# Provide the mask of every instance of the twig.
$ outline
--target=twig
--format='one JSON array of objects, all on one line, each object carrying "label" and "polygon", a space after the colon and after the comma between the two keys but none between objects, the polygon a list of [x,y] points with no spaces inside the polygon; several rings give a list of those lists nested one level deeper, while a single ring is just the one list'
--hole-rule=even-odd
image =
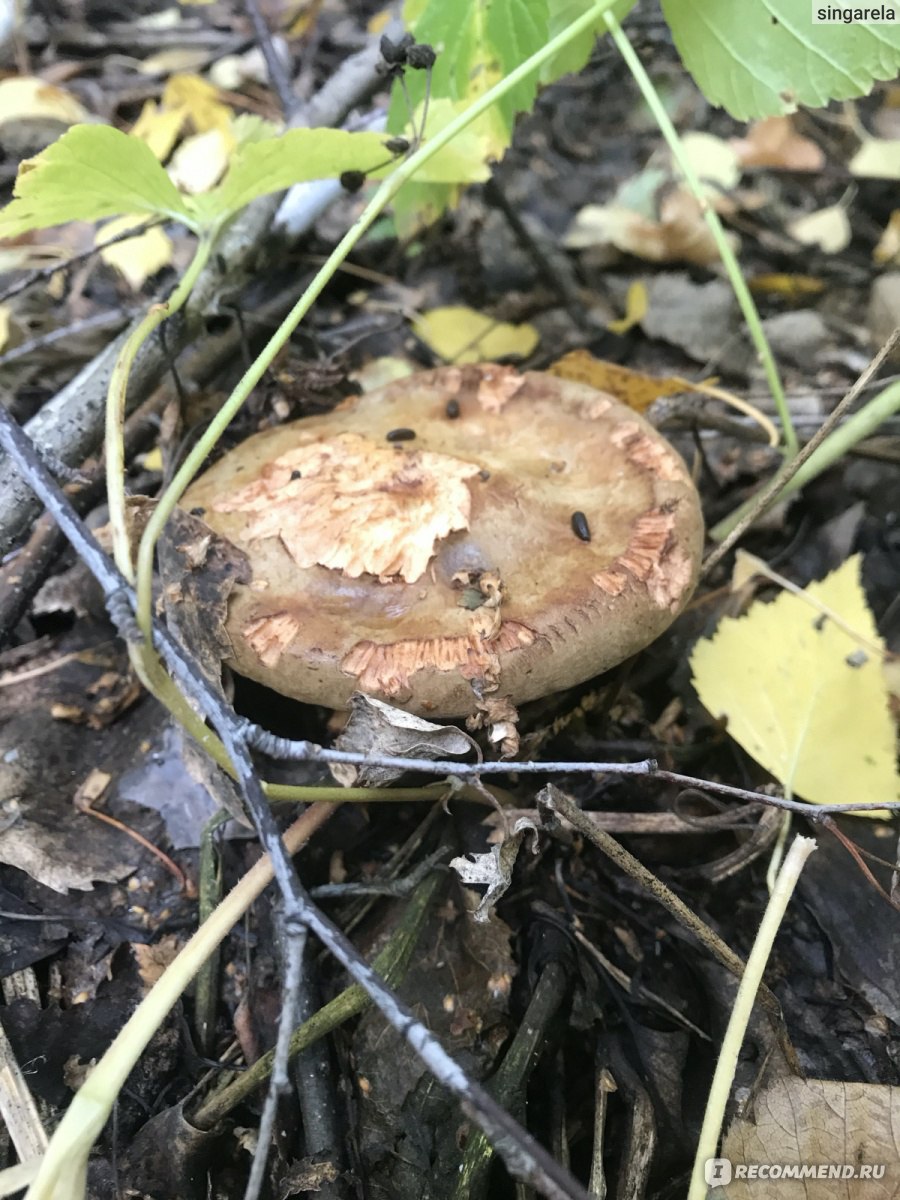
[{"label": "twig", "polygon": [[292,86],[281,58],[274,45],[270,30],[257,0],[245,0],[245,5],[252,24],[257,42],[264,58],[270,81],[276,92],[283,115],[289,120],[298,105],[298,101],[293,92]]},{"label": "twig", "polygon": [[271,1078],[259,1124],[257,1144],[243,1200],[258,1200],[264,1181],[270,1143],[273,1136],[279,1101],[289,1088],[288,1067],[296,1004],[306,946],[307,931],[304,926],[293,935],[284,936],[284,979],[282,989],[281,1006]]},{"label": "twig", "polygon": [[152,217],[80,253],[30,271],[11,284],[0,293],[0,305],[37,283],[50,278],[57,273],[67,271],[74,266],[91,258],[102,250],[145,233],[151,228],[161,223],[161,217]]},{"label": "twig", "polygon": [[[701,578],[705,578],[717,565],[743,535],[768,508],[781,497],[787,484],[794,478],[844,416],[878,371],[900,341],[900,328],[897,327],[857,380],[815,433],[792,460],[786,462],[770,481],[749,503],[746,511],[718,545],[707,557],[701,569]],[[717,529],[734,520],[733,516],[719,525]],[[716,537],[715,528],[710,535]]]},{"label": "twig", "polygon": [[[244,282],[261,246],[271,237],[272,222],[282,199],[271,195],[255,202],[235,219],[217,245],[213,263],[207,267],[183,313],[171,320],[166,332],[170,354],[166,354],[158,335],[143,345],[129,380],[129,408],[141,402],[167,372],[171,357],[185,346],[193,329],[200,326],[204,314],[215,311],[222,295],[232,295]],[[128,331],[118,335],[29,421],[26,429],[33,440],[71,464],[91,455],[101,441],[107,389],[111,372]],[[380,82],[375,69],[380,57],[377,36],[363,51],[347,59],[310,102],[295,113],[290,127],[335,125]],[[38,507],[30,490],[0,461],[0,559],[34,519]],[[322,185],[330,195],[330,180]],[[224,273],[219,266],[220,261],[227,264]]]},{"label": "twig", "polygon": [[[287,935],[297,937],[304,929],[314,934],[368,995],[394,1029],[413,1048],[437,1080],[456,1097],[464,1111],[488,1137],[512,1175],[530,1183],[551,1200],[586,1200],[587,1192],[478,1084],[471,1080],[435,1038],[370,967],[342,931],[311,902],[294,869],[255,771],[246,737],[247,725],[212,691],[204,677],[167,632],[153,624],[154,643],[184,697],[196,704],[218,734],[231,762],[242,799],[255,824],[261,844],[268,855],[283,902]],[[130,623],[120,615],[134,612],[135,595],[121,574],[100,549],[9,413],[0,405],[0,443],[59,522],[104,591],[110,611],[120,616],[125,636],[138,632],[132,615]],[[54,1154],[52,1141],[37,1180],[54,1178],[62,1159],[72,1154],[72,1127],[63,1134],[63,1118]]]},{"label": "twig", "polygon": [[36,351],[72,337],[78,336],[95,329],[123,324],[139,310],[133,309],[117,309],[110,311],[105,311],[36,336],[0,355],[0,369],[26,357]]},{"label": "twig", "polygon": [[[718,935],[660,880],[613,838],[593,824],[573,800],[551,784],[538,794],[538,804],[551,812],[560,814],[632,878],[639,883],[687,929],[694,934],[715,959],[739,980],[742,976],[746,966],[739,956],[726,945]],[[760,998],[777,1025],[781,1027],[781,1009],[775,996],[765,987],[760,988]]]}]

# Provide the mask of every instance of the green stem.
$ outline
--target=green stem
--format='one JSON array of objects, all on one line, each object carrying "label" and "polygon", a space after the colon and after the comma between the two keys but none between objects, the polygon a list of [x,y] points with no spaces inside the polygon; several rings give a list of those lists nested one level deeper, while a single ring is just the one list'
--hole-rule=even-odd
[{"label": "green stem", "polygon": [[791,458],[797,452],[798,442],[776,363],[761,323],[757,309],[717,213],[709,204],[702,185],[683,147],[677,132],[647,73],[613,13],[605,13],[604,19],[611,36],[634,78],[690,189],[700,206],[720,254],[725,269],[764,369],[781,422],[785,453]]},{"label": "green stem", "polygon": [[[200,237],[193,258],[184,275],[168,300],[151,306],[147,313],[131,332],[119,353],[111,375],[107,394],[105,440],[107,494],[114,555],[117,566],[131,583],[134,577],[126,513],[124,445],[122,433],[126,408],[127,385],[135,358],[141,346],[160,324],[183,307],[208,259],[213,245],[213,234]],[[148,637],[149,626],[143,631]]]},{"label": "green stem", "polygon": [[704,1163],[715,1157],[725,1109],[733,1081],[740,1050],[775,937],[783,919],[787,906],[808,856],[817,847],[814,839],[796,836],[777,878],[739,985],[713,1077],[694,1163],[688,1196],[688,1200],[707,1200],[708,1188],[704,1175]]},{"label": "green stem", "polygon": [[165,524],[183,494],[222,434],[279,352],[350,253],[404,184],[414,176],[419,168],[506,94],[531,75],[583,32],[595,27],[617,0],[598,0],[589,9],[507,76],[491,88],[394,170],[383,182],[349,231],[341,240],[283,322],[242,378],[184,462],[158,503],[145,529],[138,552],[137,571],[138,622],[141,628],[149,628],[152,600],[152,573],[155,548]]},{"label": "green stem", "polygon": [[[783,487],[774,492],[760,512],[760,516],[772,506],[796,493],[851,451],[860,441],[874,433],[881,424],[900,410],[900,381],[895,381],[879,393],[864,407],[835,429]],[[714,541],[721,542],[757,503],[756,497],[752,497],[709,531],[709,537]]]},{"label": "green stem", "polygon": [[[133,1067],[165,1017],[204,962],[273,879],[271,860],[265,855],[244,876],[200,928],[192,936],[132,1014],[73,1099],[53,1135],[37,1175],[27,1194],[27,1200],[54,1200],[83,1198],[87,1159],[93,1143],[105,1125],[117,1097]],[[307,809],[284,834],[285,845],[293,855],[334,811],[333,806],[317,806]]]}]

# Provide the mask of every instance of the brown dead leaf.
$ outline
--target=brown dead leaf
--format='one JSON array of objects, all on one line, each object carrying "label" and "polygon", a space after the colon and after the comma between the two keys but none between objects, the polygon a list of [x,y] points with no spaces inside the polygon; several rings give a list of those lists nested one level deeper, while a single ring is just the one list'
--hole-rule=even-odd
[{"label": "brown dead leaf", "polygon": [[824,166],[825,156],[821,148],[813,141],[796,133],[790,116],[774,116],[752,123],[743,139],[732,139],[732,144],[743,167],[771,167],[799,171],[820,171]]},{"label": "brown dead leaf", "polygon": [[656,399],[686,390],[684,382],[676,377],[656,377],[596,358],[585,350],[579,349],[567,353],[548,367],[548,373],[558,377],[586,384],[609,394],[635,411],[644,413]]},{"label": "brown dead leaf", "polygon": [[[565,238],[565,245],[571,249],[584,249],[596,246],[612,246],[621,251],[655,263],[685,263],[697,266],[709,266],[719,261],[720,255],[699,203],[686,188],[675,186],[669,188],[659,199],[655,217],[633,210],[620,202],[604,205],[589,205],[578,212]],[[736,237],[728,233],[729,240],[736,245]]]},{"label": "brown dead leaf", "polygon": [[153,944],[132,943],[132,950],[138,967],[138,971],[146,991],[155,984],[177,955],[181,947],[181,941],[177,934],[165,934]]},{"label": "brown dead leaf", "polygon": [[[355,693],[351,699],[351,712],[345,728],[336,741],[337,748],[344,751],[360,751],[375,755],[436,760],[466,755],[478,748],[472,740],[455,726],[439,725],[400,710],[373,697]],[[347,764],[332,764],[332,773],[343,786],[385,786],[399,777],[403,771],[397,768]]]},{"label": "brown dead leaf", "polygon": [[[728,1130],[720,1155],[732,1163],[733,1181],[712,1195],[721,1195],[724,1200],[887,1200],[898,1195],[900,1188],[900,1090],[892,1086],[787,1077],[768,1085],[755,1099],[752,1116],[736,1119]],[[737,1179],[739,1165],[781,1166],[778,1177]],[[789,1163],[808,1173],[806,1178],[785,1177],[783,1169]],[[885,1168],[881,1179],[870,1171],[865,1178],[860,1175],[863,1167]],[[835,1173],[846,1177],[829,1178],[829,1167]]]}]

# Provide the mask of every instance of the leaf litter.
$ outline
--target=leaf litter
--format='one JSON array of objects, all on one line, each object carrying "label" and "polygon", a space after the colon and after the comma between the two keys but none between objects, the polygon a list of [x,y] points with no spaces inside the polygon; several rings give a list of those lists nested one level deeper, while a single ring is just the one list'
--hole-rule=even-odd
[{"label": "leaf litter", "polygon": [[[726,375],[726,388],[753,387],[751,357],[725,353],[739,328],[728,288],[722,284],[695,204],[686,201],[664,154],[647,161],[646,124],[640,124],[638,100],[626,91],[605,98],[602,122],[574,83],[564,83],[543,93],[540,116],[519,124],[516,159],[494,171],[520,211],[568,261],[577,309],[591,315],[584,326],[574,320],[537,266],[531,250],[523,247],[514,290],[491,287],[468,222],[484,222],[484,207],[477,192],[467,192],[467,206],[446,222],[439,239],[426,233],[405,258],[383,239],[360,248],[359,263],[365,271],[401,276],[421,315],[454,313],[433,343],[414,340],[400,319],[395,332],[386,332],[372,314],[401,312],[396,284],[366,281],[362,300],[347,307],[329,297],[309,327],[313,352],[330,355],[362,331],[372,340],[334,358],[341,370],[364,378],[416,369],[429,354],[448,359],[539,356],[615,395],[626,393],[636,410],[651,409],[658,396],[673,397],[679,380],[697,366]],[[419,823],[419,808],[410,802],[383,808],[345,805],[333,828],[303,861],[310,880],[381,878],[388,864],[409,862],[430,828],[454,845],[450,855],[490,893],[489,901],[455,885],[433,917],[405,991],[474,1075],[489,1076],[518,1025],[542,965],[539,930],[542,911],[588,938],[617,973],[609,979],[646,980],[671,1002],[671,1013],[687,1013],[714,1032],[728,1001],[700,978],[697,947],[687,945],[654,902],[608,867],[567,828],[544,834],[539,854],[521,853],[521,844],[534,836],[523,828],[487,852],[478,810],[457,793],[443,810]],[[128,840],[71,808],[75,792],[98,766],[112,777],[104,798],[122,816],[135,820],[146,834],[176,846],[191,847],[224,780],[184,747],[170,743],[158,723],[147,718],[147,702],[129,704],[124,663],[74,661],[70,675],[63,668],[45,673],[35,695],[24,681],[6,690],[0,776],[26,797],[25,812],[6,807],[3,818],[25,829],[35,849],[34,866],[44,885],[27,878],[28,847],[11,851],[3,875],[23,892],[2,901],[6,909],[50,913],[63,888],[76,889],[71,907],[90,904],[92,914],[107,904],[148,931],[164,920],[167,906],[188,925],[197,917],[144,853]],[[692,159],[742,240],[742,267],[769,282],[761,300],[766,318],[792,317],[799,303],[820,318],[815,338],[797,336],[784,354],[789,383],[813,393],[824,412],[830,395],[850,381],[839,360],[861,355],[867,331],[859,325],[866,310],[864,286],[843,276],[848,258],[819,214],[845,210],[854,230],[854,270],[865,272],[870,248],[873,264],[890,265],[892,210],[867,191],[869,178],[890,176],[896,140],[877,111],[858,157],[837,147],[833,131],[802,114],[772,116],[745,127],[700,108],[693,93],[689,104],[704,127],[693,140]],[[889,1051],[894,974],[889,949],[895,939],[895,917],[841,850],[828,864],[807,902],[815,921],[783,931],[784,952],[771,971],[811,1078],[761,1084],[751,1129],[746,1114],[738,1118],[726,1147],[735,1158],[817,1153],[824,1138],[786,1140],[778,1123],[788,1112],[798,1131],[825,1129],[826,1155],[889,1152],[882,1133],[895,1105],[889,1085],[898,1083]],[[849,590],[848,624],[860,629],[871,657],[855,666],[846,661],[861,647],[844,645],[845,632],[829,617],[821,630],[807,628],[822,611],[782,622],[778,605],[761,638],[748,650],[735,644],[714,665],[729,685],[723,702],[738,709],[737,699],[759,700],[747,682],[771,648],[782,647],[779,662],[792,672],[822,672],[819,662],[802,658],[809,641],[843,649],[843,671],[826,655],[824,695],[836,696],[843,713],[859,704],[860,719],[871,714],[858,738],[866,750],[873,739],[885,780],[897,707],[884,690],[884,715],[872,708],[878,636],[895,646],[890,604],[898,582],[891,558],[890,476],[880,459],[860,457],[829,479],[828,486],[754,534],[753,548],[767,557],[785,556],[781,570],[804,583],[819,531],[844,501],[859,504],[863,511],[849,549],[866,552],[860,568],[878,627],[877,632],[857,581]],[[653,1103],[641,1101],[641,1079],[651,1081],[661,1101],[649,1189],[654,1196],[684,1169],[684,1150],[696,1135],[681,1086],[689,1076],[683,1030],[645,1008],[646,993],[620,991],[612,1003],[606,990],[621,983],[598,982],[596,957],[580,959],[574,1001],[575,1025],[551,1032],[528,1102],[535,1128],[557,1137],[552,1097],[561,1093],[570,1107],[565,1118],[581,1140],[575,1155],[585,1150],[585,1135],[602,1079],[614,1083],[606,1091],[613,1142],[638,1110],[653,1119]],[[688,755],[698,756],[697,774],[760,787],[783,759],[761,747],[758,763],[711,724],[693,700],[687,676],[690,648],[710,630],[714,591],[671,633],[615,680],[599,680],[586,692],[539,703],[520,716],[524,748],[540,743],[544,754],[587,758],[652,756],[677,769]],[[469,1130],[456,1109],[442,1103],[421,1067],[387,1036],[379,1019],[370,1014],[338,1044],[348,1065],[344,1079],[361,1111],[362,1143],[371,1180],[400,1196],[426,1195],[436,1175],[452,1187]],[[138,974],[112,947],[131,937],[109,919],[99,938],[93,932],[73,945],[69,926],[44,922],[32,926],[31,955],[20,939],[8,961],[12,967],[66,955],[62,1010],[16,1000],[3,1011],[21,1061],[28,1061],[38,1043],[51,1062],[35,1067],[35,1090],[58,1106],[69,1100],[62,1069],[72,1084],[116,1032],[140,985]],[[173,151],[193,136],[219,130],[214,175],[223,169],[223,131],[232,130],[236,148],[241,142],[234,114],[242,97],[224,97],[200,77],[204,62],[192,47],[163,47],[141,59],[140,87],[156,89],[141,114],[133,104],[112,108],[114,124],[143,136],[155,161],[168,162]],[[189,564],[203,538],[175,529],[174,545],[163,550],[164,587],[171,588],[170,618],[186,645],[192,646],[210,676],[249,711],[290,736],[325,736],[324,715],[253,694],[222,672],[221,610],[227,605],[227,585],[212,596],[200,592]],[[759,868],[747,866],[716,886],[694,886],[705,866],[744,844],[744,829],[721,827],[671,839],[641,838],[637,851],[662,877],[674,877],[694,907],[712,917],[741,952],[758,915],[762,885]],[[223,1050],[237,1029],[249,1060],[256,1041],[265,1044],[271,1010],[277,1003],[265,905],[261,905],[249,928],[229,948],[220,1005],[217,1050]],[[436,166],[430,181],[406,189],[394,219],[396,228],[405,233],[419,225],[417,205],[430,204],[436,215],[447,195],[458,196],[464,179],[484,179],[511,133],[511,111],[489,120]],[[694,442],[685,436],[678,445],[703,477],[710,513],[734,506],[741,490],[766,477],[772,457],[755,443],[724,436],[700,424]],[[411,723],[406,715],[367,703],[368,720],[345,735],[360,749],[391,745],[418,756],[466,754],[472,743],[463,732],[429,722]],[[632,820],[682,813],[689,828],[696,800],[648,781],[625,782],[610,774],[577,784],[580,802],[588,809],[610,808]],[[185,1096],[197,1082],[200,1070],[181,1031],[193,1020],[189,1003],[165,1030],[143,1076],[129,1082],[140,1103],[156,1105],[163,1087]],[[458,97],[433,104],[427,132],[437,130],[491,78],[497,32],[460,25],[465,33],[444,61]],[[74,276],[74,288],[53,280],[52,302],[75,313],[109,304],[112,289],[148,289],[153,270],[130,256],[139,239],[129,241],[124,265]],[[234,199],[285,182],[282,150],[274,146],[245,152],[230,185]],[[82,653],[65,629],[90,621],[91,603],[73,593],[60,608],[33,611],[39,628],[51,630],[52,654]],[[299,1137],[292,1144],[294,1177],[283,1161],[273,1170],[273,1181],[296,1179],[298,1185],[333,1187],[340,1171],[305,1154]],[[254,1103],[239,1112],[243,1141],[215,1137],[222,1171],[241,1174],[247,1164],[242,1145],[252,1143],[257,1116]],[[860,822],[847,817],[840,824],[867,852],[891,859],[890,826],[883,822]],[[601,210],[604,237],[589,245],[559,251],[559,241],[589,204]],[[52,253],[50,235],[23,234],[24,243],[9,250],[25,267]],[[532,807],[532,789],[512,775],[491,793],[499,803]],[[120,1127],[126,1140],[143,1127],[145,1112],[125,1095],[120,1106]],[[7,322],[12,340],[27,338],[33,314],[13,301]],[[846,198],[829,180],[829,171],[851,165],[860,191]],[[370,910],[358,935],[364,942],[390,930],[381,909]],[[244,99],[268,115],[275,113],[265,84],[249,83]],[[859,790],[863,779],[852,757],[832,773],[850,791]],[[783,735],[797,734],[787,689],[776,698]],[[51,237],[65,255],[76,246],[77,226],[64,223]],[[233,876],[246,860],[244,847],[232,844],[225,849],[226,874]],[[593,33],[587,30],[569,65],[579,67],[592,51]],[[429,20],[452,24],[458,6],[433,5]],[[629,1166],[618,1150],[605,1157],[610,1176]],[[76,72],[66,93],[92,103]],[[482,914],[498,903],[485,924],[475,924],[463,909],[481,908]],[[836,754],[846,731],[828,725],[828,738]],[[165,231],[183,253],[185,234],[170,224]],[[174,1144],[147,1136],[161,1160]],[[736,77],[728,103],[742,104],[742,81]],[[161,80],[151,70],[171,71],[174,64],[182,78]],[[876,330],[880,330],[896,309],[888,299]],[[852,691],[860,671],[866,678],[865,698]],[[628,1061],[640,1056],[640,1079],[628,1074]],[[786,776],[793,783],[806,778],[795,763]],[[869,1137],[864,1143],[849,1136],[865,1123]],[[150,811],[150,800],[160,800],[165,823]],[[288,55],[297,52],[294,32],[286,32]],[[243,432],[251,431],[259,409],[244,418]],[[740,714],[729,712],[729,734],[738,729]],[[304,136],[294,140],[295,149],[317,146]],[[419,104],[424,79],[415,80],[414,103]],[[843,1076],[865,1076],[865,1083],[837,1082]],[[327,990],[337,983],[325,968],[322,981]],[[671,272],[669,262],[686,263],[690,271]],[[809,246],[798,255],[791,233]],[[824,1027],[816,1031],[815,1014],[825,1011]],[[383,156],[382,138],[366,143]],[[179,860],[193,865],[192,851],[184,849]],[[825,1120],[831,1113],[841,1117],[840,1129]],[[349,901],[341,900],[336,908],[342,921]],[[199,73],[192,78],[183,74],[185,62]],[[59,177],[71,193],[72,173]],[[793,172],[804,172],[801,186],[790,178]],[[208,167],[200,141],[199,166]],[[674,112],[680,95],[674,87],[671,97]],[[145,768],[173,766],[157,775]],[[782,96],[773,105],[780,110],[789,102]],[[744,173],[735,184],[735,160]],[[621,1031],[623,1005],[629,1033]],[[339,43],[342,29],[328,26]],[[702,396],[691,398],[705,414]],[[719,633],[733,628],[724,617]],[[120,1157],[127,1174],[135,1165]],[[151,970],[155,955],[142,955]],[[72,212],[54,209],[68,222]],[[275,131],[256,128],[262,138]],[[739,821],[737,811],[721,815]],[[593,69],[605,71],[601,57]],[[494,823],[506,827],[501,812]]]}]

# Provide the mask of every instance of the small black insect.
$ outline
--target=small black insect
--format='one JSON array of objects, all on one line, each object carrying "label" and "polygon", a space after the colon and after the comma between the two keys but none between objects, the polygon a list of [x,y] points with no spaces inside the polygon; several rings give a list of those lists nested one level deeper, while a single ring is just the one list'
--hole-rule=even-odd
[{"label": "small black insect", "polygon": [[478,473],[478,478],[483,482],[487,482],[490,478],[490,472],[485,469],[481,469]]},{"label": "small black insect", "polygon": [[290,475],[290,480],[293,481],[302,478],[302,472],[298,469],[293,469]]},{"label": "small black insect", "polygon": [[582,541],[587,542],[591,542],[591,534],[588,522],[584,513],[580,511],[575,511],[571,517],[571,527],[576,536]]},{"label": "small black insect", "polygon": [[450,420],[457,419],[460,415],[460,408],[459,401],[455,398],[448,401],[445,408],[445,414]]},{"label": "small black insect", "polygon": [[364,185],[366,181],[366,177],[365,173],[355,170],[349,170],[343,172],[340,176],[340,182],[342,187],[348,192],[352,194],[358,192]]},{"label": "small black insect", "polygon": [[415,431],[409,428],[400,427],[389,431],[386,435],[386,440],[390,442],[400,442],[413,440],[417,437]]},{"label": "small black insect", "polygon": [[425,70],[429,69],[433,66],[436,59],[436,53],[430,45],[424,44],[414,44],[407,49],[406,56],[406,60],[409,66],[417,70]]},{"label": "small black insect", "polygon": [[398,155],[405,154],[410,148],[410,143],[408,139],[401,136],[391,138],[384,143],[385,147],[391,154]]},{"label": "small black insect", "polygon": [[190,515],[197,517],[204,517],[206,510],[204,507],[198,506],[190,509]]}]

